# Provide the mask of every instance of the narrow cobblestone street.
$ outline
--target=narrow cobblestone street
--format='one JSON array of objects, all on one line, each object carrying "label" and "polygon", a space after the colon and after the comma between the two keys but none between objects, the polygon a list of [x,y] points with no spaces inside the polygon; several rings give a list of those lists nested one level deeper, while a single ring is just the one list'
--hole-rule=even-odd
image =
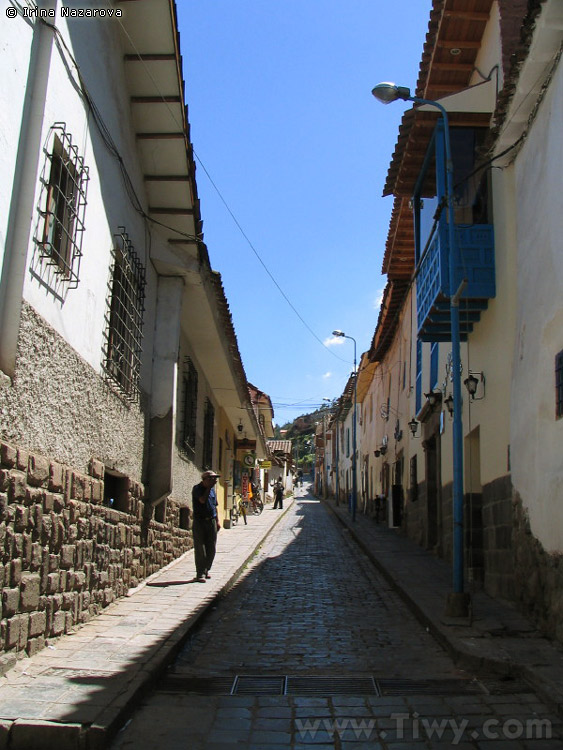
[{"label": "narrow cobblestone street", "polygon": [[507,689],[493,679],[477,681],[457,668],[353,542],[346,531],[323,504],[307,494],[298,499],[255,556],[238,583],[197,628],[164,679],[115,739],[113,749],[150,748],[213,750],[232,748],[348,748],[427,748],[438,747],[528,749],[561,747],[558,721],[526,687]]}]

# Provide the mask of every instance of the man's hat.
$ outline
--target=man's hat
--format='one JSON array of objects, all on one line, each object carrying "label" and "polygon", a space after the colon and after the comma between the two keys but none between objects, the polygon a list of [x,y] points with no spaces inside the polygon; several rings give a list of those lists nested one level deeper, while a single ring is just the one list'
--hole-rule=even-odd
[{"label": "man's hat", "polygon": [[202,472],[201,478],[203,479],[213,477],[219,477],[220,475],[213,471],[209,470]]}]

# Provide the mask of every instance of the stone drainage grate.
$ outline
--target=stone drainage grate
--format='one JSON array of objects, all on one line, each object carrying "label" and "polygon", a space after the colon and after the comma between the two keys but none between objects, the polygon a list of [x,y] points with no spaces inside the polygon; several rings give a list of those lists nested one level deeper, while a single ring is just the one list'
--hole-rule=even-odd
[{"label": "stone drainage grate", "polygon": [[[483,694],[494,692],[477,680],[463,679],[434,679],[420,680],[398,679],[380,679],[368,676],[287,676],[239,675],[234,677],[184,677],[177,675],[169,675],[160,684],[158,689],[164,692],[177,692],[187,694],[212,695],[242,695],[259,696],[266,695],[275,696],[288,695],[303,696],[368,695],[384,697],[421,694],[432,695],[468,695]],[[517,689],[512,692],[522,692]]]},{"label": "stone drainage grate", "polygon": [[403,679],[379,679],[377,682],[382,696],[398,696],[418,694],[435,695],[453,694],[460,695],[485,694],[486,690],[477,680],[461,679],[423,679],[419,680]]},{"label": "stone drainage grate", "polygon": [[305,677],[287,677],[286,695],[319,696],[342,695],[380,695],[374,677],[321,677],[313,676]]},{"label": "stone drainage grate", "polygon": [[285,694],[286,678],[282,676],[250,676],[244,675],[235,677],[232,689],[232,695],[281,695]]}]

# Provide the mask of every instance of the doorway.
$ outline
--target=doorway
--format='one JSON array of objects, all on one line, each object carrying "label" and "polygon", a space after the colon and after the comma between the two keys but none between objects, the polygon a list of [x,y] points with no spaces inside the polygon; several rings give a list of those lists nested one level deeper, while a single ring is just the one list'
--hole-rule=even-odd
[{"label": "doorway", "polygon": [[426,547],[432,550],[436,549],[438,545],[439,535],[439,510],[438,506],[439,498],[439,490],[438,439],[435,434],[424,443],[425,452],[426,494],[427,517],[426,532]]},{"label": "doorway", "polygon": [[483,516],[483,498],[480,467],[480,428],[476,427],[465,439],[464,452],[464,475],[466,491],[464,520],[465,534],[465,555],[468,581],[478,584],[482,584],[484,579],[484,539]]}]

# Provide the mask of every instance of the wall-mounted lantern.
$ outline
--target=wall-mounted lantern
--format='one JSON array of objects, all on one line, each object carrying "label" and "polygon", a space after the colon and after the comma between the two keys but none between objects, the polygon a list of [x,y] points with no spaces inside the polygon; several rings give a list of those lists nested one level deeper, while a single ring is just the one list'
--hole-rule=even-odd
[{"label": "wall-mounted lantern", "polygon": [[[476,372],[470,371],[468,377],[463,381],[471,397],[471,400],[482,400],[485,396],[485,377],[483,372]],[[480,384],[482,387],[482,395],[478,397],[476,395]],[[476,377],[477,374],[480,377]]]}]

